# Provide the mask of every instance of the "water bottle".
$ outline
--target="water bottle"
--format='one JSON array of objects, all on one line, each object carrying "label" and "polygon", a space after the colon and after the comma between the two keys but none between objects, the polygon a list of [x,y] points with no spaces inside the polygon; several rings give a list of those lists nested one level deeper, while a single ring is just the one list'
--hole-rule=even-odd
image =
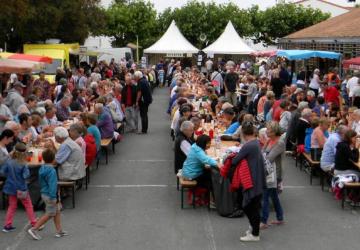
[{"label": "water bottle", "polygon": [[218,133],[216,133],[215,140],[215,147],[216,149],[220,149],[221,147],[221,141],[220,137]]}]

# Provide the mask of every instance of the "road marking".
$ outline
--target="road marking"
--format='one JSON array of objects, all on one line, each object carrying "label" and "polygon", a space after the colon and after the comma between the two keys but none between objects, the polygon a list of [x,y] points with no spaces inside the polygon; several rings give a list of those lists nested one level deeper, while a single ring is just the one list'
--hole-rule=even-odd
[{"label": "road marking", "polygon": [[[172,187],[176,187],[176,185],[158,184],[123,184],[105,185],[93,185],[91,184],[87,186],[91,188],[141,188],[154,187],[161,188]],[[313,189],[318,188],[318,186],[284,186],[284,189]]]},{"label": "road marking", "polygon": [[174,160],[160,159],[149,159],[145,160],[137,159],[123,160],[119,159],[121,160],[114,160],[111,162],[155,162],[153,163],[162,162],[174,162]]},{"label": "road marking", "polygon": [[24,239],[26,235],[26,230],[29,226],[28,222],[23,228],[15,237],[13,241],[14,243],[7,247],[6,250],[14,250],[18,249],[19,246]]},{"label": "road marking", "polygon": [[206,237],[209,241],[208,249],[211,250],[216,250],[216,246],[214,237],[214,233],[213,229],[209,215],[209,213],[208,211],[204,211],[203,213],[204,225],[204,229]]},{"label": "road marking", "polygon": [[[155,184],[146,184],[144,185],[88,185],[88,187],[93,188],[140,188],[153,187],[157,187],[162,188],[169,187],[169,185]],[[175,185],[174,186],[175,188]]]}]

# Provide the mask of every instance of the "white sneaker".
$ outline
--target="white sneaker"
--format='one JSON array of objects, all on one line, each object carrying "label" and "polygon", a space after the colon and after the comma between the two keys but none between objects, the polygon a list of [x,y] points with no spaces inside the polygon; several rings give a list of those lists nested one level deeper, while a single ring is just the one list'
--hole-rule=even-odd
[{"label": "white sneaker", "polygon": [[250,234],[245,235],[247,236],[240,237],[240,241],[249,242],[255,242],[260,241],[260,236],[255,236],[250,233]]}]

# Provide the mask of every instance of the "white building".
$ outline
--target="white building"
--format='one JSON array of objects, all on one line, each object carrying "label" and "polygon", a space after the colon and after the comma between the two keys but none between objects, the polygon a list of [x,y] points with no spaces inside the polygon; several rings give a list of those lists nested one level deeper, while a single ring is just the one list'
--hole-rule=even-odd
[{"label": "white building", "polygon": [[301,5],[305,7],[310,7],[315,9],[319,9],[323,12],[327,12],[331,14],[331,17],[333,17],[346,13],[352,9],[355,6],[356,2],[355,3],[351,2],[348,2],[344,0],[295,0],[294,3],[297,4]]}]

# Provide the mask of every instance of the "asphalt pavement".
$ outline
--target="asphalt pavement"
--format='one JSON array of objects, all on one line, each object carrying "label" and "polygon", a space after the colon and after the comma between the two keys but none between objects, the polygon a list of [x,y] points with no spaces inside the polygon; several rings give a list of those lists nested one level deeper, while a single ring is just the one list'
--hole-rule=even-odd
[{"label": "asphalt pavement", "polygon": [[[13,250],[17,249],[56,250],[89,249],[110,250],[114,249],[129,250],[219,250],[245,249],[286,250],[359,249],[360,216],[358,211],[347,206],[345,210],[341,209],[340,202],[335,200],[329,192],[322,192],[316,177],[311,187],[309,183],[309,177],[306,173],[295,168],[293,159],[284,156],[284,190],[280,197],[284,209],[286,224],[281,226],[274,226],[261,232],[261,241],[254,243],[240,243],[239,238],[248,228],[247,218],[230,219],[221,217],[214,211],[209,212],[206,208],[188,209],[180,210],[180,194],[176,189],[176,179],[173,172],[173,145],[170,139],[169,128],[170,124],[169,117],[165,112],[168,102],[168,89],[155,89],[154,102],[149,109],[149,133],[145,135],[126,134],[122,142],[116,145],[116,154],[110,153],[108,166],[103,161],[98,170],[92,171],[91,181],[88,191],[81,190],[76,193],[76,209],[64,209],[62,217],[63,228],[69,232],[70,236],[58,239],[53,237],[55,230],[53,224],[49,222],[41,233],[43,240],[37,241],[30,239],[23,229],[27,222],[23,209],[18,210],[14,223],[18,230],[11,233],[0,233],[0,249]],[[0,219],[4,221],[5,211],[0,209]],[[65,201],[65,206],[71,207],[70,201]],[[275,218],[272,212],[270,218]],[[42,212],[37,212],[39,217]]]}]

